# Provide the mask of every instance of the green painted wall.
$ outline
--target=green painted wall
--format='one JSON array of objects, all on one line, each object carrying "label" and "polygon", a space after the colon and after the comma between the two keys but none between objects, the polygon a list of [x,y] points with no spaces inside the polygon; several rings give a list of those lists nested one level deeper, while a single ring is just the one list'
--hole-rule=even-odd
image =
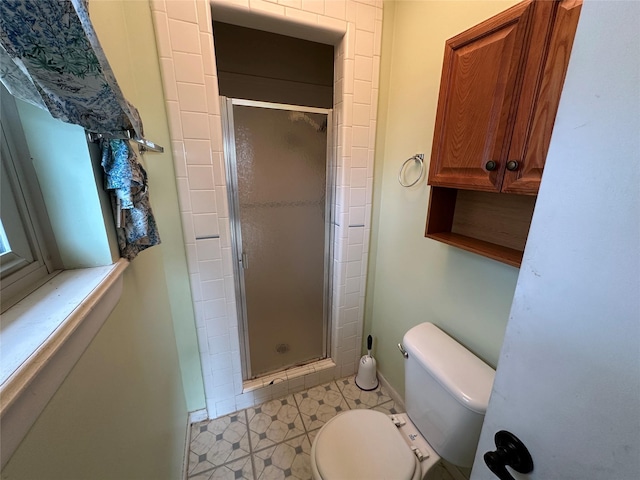
[{"label": "green painted wall", "polygon": [[164,104],[164,97],[150,6],[147,1],[106,0],[92,0],[89,5],[92,22],[126,98],[138,108],[142,117],[147,138],[165,147],[165,153],[145,153],[144,164],[149,176],[151,200],[163,244],[155,248],[160,250],[168,292],[169,309],[172,317],[188,412],[205,408],[204,390],[186,257],[181,224],[170,139]]},{"label": "green painted wall", "polygon": [[118,305],[49,403],[2,472],[2,480],[72,480],[159,479],[174,480],[180,478],[186,430],[187,416],[169,308],[161,252],[150,248],[136,259],[124,274],[124,292]]},{"label": "green painted wall", "polygon": [[204,395],[174,175],[151,13],[148,1],[104,1],[92,0],[89,5],[93,23],[125,95],[140,110],[148,138],[166,147],[166,154],[146,153],[144,161],[149,177],[152,204],[162,239],[162,245],[144,251],[131,263],[124,276],[124,292],[117,306],[36,422],[2,472],[2,479],[166,479],[174,480],[181,477],[188,411],[205,408]]},{"label": "green painted wall", "polygon": [[365,336],[371,331],[377,344],[375,351],[380,371],[401,395],[404,391],[404,371],[403,360],[396,346],[407,330],[418,323],[429,321],[438,325],[493,366],[497,363],[519,270],[515,268],[424,238],[429,191],[425,181],[412,188],[402,188],[397,181],[398,171],[403,161],[416,153],[424,153],[427,163],[430,157],[445,40],[507,8],[517,2],[508,1],[405,1],[385,2],[384,9],[378,125],[376,143],[371,249],[365,316]]}]

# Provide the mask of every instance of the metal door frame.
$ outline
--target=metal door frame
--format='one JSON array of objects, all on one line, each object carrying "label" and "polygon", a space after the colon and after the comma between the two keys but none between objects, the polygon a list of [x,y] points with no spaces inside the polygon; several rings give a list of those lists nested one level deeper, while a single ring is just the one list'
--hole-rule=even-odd
[{"label": "metal door frame", "polygon": [[237,165],[233,111],[233,105],[310,113],[327,114],[327,125],[325,223],[323,317],[323,358],[328,358],[331,341],[332,292],[335,210],[334,206],[336,169],[334,150],[333,125],[332,109],[327,109],[231,98],[220,96],[223,137],[223,147],[225,163],[230,230],[235,288],[236,306],[239,319],[238,325],[239,329],[242,372],[244,381],[252,379],[248,330],[248,320],[246,304],[242,250],[242,238],[238,194]]}]

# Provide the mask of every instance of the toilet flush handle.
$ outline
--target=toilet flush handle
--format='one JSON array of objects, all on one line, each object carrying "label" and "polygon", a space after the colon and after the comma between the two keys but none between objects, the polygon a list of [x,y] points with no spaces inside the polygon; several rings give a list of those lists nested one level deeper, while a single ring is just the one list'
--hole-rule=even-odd
[{"label": "toilet flush handle", "polygon": [[403,345],[400,343],[397,344],[397,345],[404,358],[408,358],[408,353],[405,349]]},{"label": "toilet flush handle", "polygon": [[495,434],[496,451],[488,452],[484,454],[484,460],[489,469],[501,480],[515,480],[506,467],[507,466],[520,473],[528,473],[533,471],[533,462],[530,453],[523,443],[514,435],[507,431],[502,430]]}]

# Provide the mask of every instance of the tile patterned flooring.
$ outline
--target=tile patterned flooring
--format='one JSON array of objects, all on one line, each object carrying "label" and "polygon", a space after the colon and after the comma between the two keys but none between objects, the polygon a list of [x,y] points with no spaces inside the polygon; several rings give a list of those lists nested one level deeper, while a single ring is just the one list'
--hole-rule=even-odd
[{"label": "tile patterned flooring", "polygon": [[196,423],[191,426],[191,440],[189,456],[188,480],[247,479],[255,480],[296,479],[311,480],[310,456],[311,444],[319,429],[331,418],[345,410],[363,408],[369,408],[381,411],[387,414],[398,413],[395,403],[384,387],[380,386],[375,391],[363,392],[354,383],[355,376],[351,376],[321,385],[213,420]]}]

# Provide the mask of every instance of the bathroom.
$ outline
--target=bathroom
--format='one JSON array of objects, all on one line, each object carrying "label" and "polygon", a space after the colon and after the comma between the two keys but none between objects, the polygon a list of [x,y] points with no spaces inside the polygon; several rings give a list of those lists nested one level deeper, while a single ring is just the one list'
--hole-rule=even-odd
[{"label": "bathroom", "polygon": [[[182,228],[200,229],[216,221],[221,239],[227,234],[217,212],[197,211],[192,198],[180,197],[189,172],[178,170],[176,160],[185,145],[170,132],[181,130],[179,115],[171,108],[179,106],[181,93],[162,86],[164,70],[170,59],[162,53],[175,47],[174,37],[156,35],[153,11],[168,14],[171,7],[163,2],[90,0],[90,10],[96,30],[127,98],[140,109],[148,136],[167,147],[164,154],[146,156],[154,207],[164,243],[137,258],[124,274],[125,290],[114,311],[45,409],[1,474],[3,478],[181,478],[187,414],[207,409],[225,414],[280,395],[277,385],[252,399],[236,398],[240,355],[229,356],[219,374],[229,380],[217,385],[230,386],[232,395],[217,397],[207,390],[207,368],[200,355],[205,348],[196,328],[198,309],[206,308],[194,293],[199,257],[220,267],[223,280],[230,276],[229,247],[220,241],[209,250],[187,240]],[[368,120],[366,154],[358,168],[368,169],[364,189],[365,227],[353,237],[360,256],[349,262],[358,270],[359,288],[352,307],[357,329],[345,336],[333,368],[309,373],[304,382],[321,384],[321,374],[338,378],[353,374],[367,334],[373,333],[380,372],[398,393],[404,390],[402,357],[395,346],[409,328],[428,319],[437,324],[491,365],[497,365],[521,270],[423,238],[429,189],[424,181],[410,190],[398,186],[397,173],[402,161],[418,152],[430,156],[444,40],[516,3],[509,1],[431,2],[250,2],[250,7],[272,19],[286,11],[300,19],[323,15],[338,21],[342,13],[328,14],[337,10],[358,20],[358,5],[366,6],[363,21],[372,44],[379,42],[379,55],[371,54],[370,77],[362,79],[371,96],[363,109]],[[206,2],[178,2],[177,16],[206,15]],[[220,340],[228,352],[239,352],[237,328],[230,324]],[[216,91],[211,63],[200,66],[206,91]],[[223,184],[214,184],[217,206],[227,202]],[[561,300],[543,298],[527,291],[530,302],[547,302],[550,308]],[[588,270],[574,269],[588,278],[602,265],[588,262]],[[235,312],[235,302],[225,300],[220,307],[226,312]],[[561,193],[561,186],[551,184],[545,194],[551,196]],[[213,128],[205,140],[222,144]],[[201,45],[209,45],[205,32],[199,31]],[[628,336],[637,338],[635,327],[628,327]],[[335,22],[328,21],[326,31],[335,31]],[[350,112],[356,132],[356,110]],[[561,253],[547,245],[549,255]],[[185,63],[194,58],[183,54]],[[357,68],[357,58],[348,68]],[[540,250],[547,243],[540,238]]]}]

